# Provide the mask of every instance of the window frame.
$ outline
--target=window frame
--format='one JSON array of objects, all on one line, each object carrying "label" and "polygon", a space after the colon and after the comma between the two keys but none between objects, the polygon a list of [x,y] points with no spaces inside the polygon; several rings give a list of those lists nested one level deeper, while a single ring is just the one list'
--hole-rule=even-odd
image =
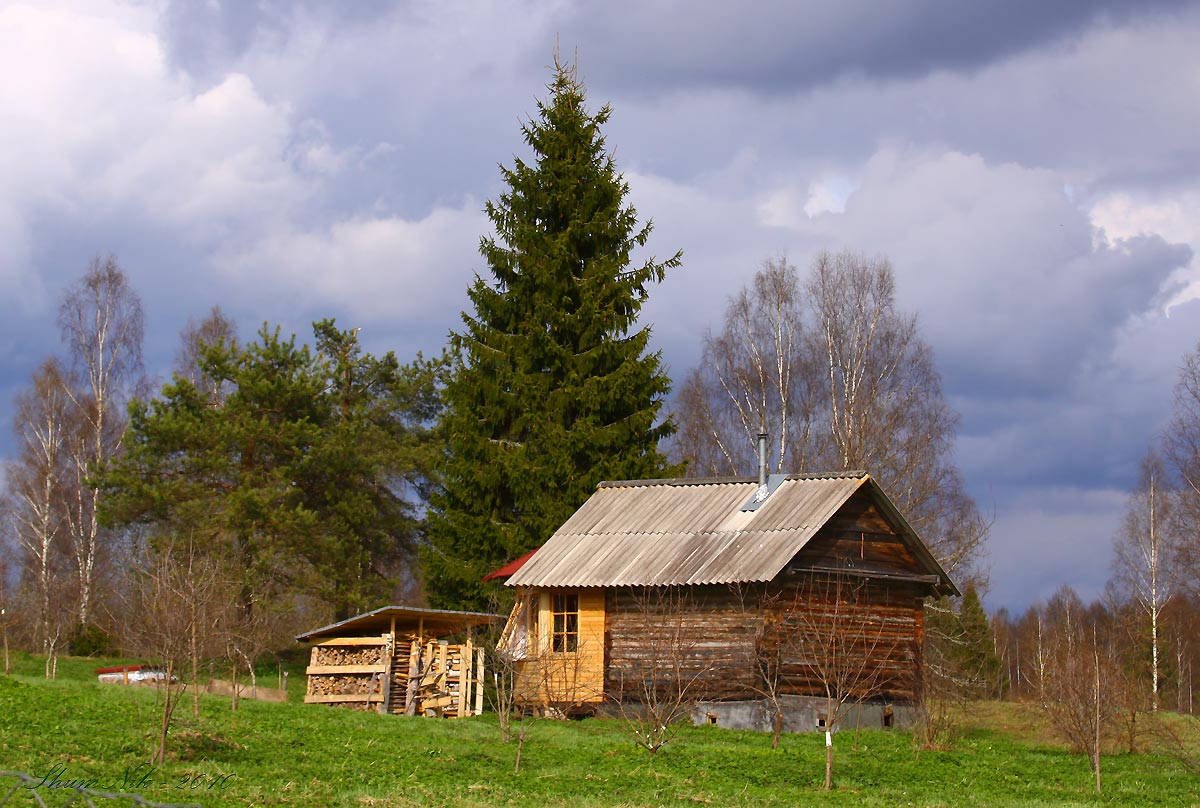
[{"label": "window frame", "polygon": [[550,599],[550,649],[552,653],[560,654],[575,653],[579,648],[579,593],[553,593]]}]

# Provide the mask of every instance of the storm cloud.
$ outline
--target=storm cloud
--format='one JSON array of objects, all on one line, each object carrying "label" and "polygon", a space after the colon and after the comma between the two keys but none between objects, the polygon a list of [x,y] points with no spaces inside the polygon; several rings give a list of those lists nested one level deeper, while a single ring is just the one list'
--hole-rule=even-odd
[{"label": "storm cloud", "polygon": [[[1109,545],[1141,454],[1166,421],[1176,370],[1200,334],[1200,85],[1200,10],[1195,3],[812,3],[478,3],[78,2],[0,3],[0,103],[0,416],[12,418],[12,396],[43,356],[58,350],[56,300],[94,254],[115,252],[146,301],[148,365],[166,374],[183,324],[218,302],[249,334],[267,319],[305,336],[310,321],[331,315],[361,332],[371,350],[438,351],[458,319],[487,228],[482,204],[502,191],[497,165],[527,152],[519,131],[543,92],[555,51],[578,61],[593,106],[612,103],[608,137],[641,216],[655,220],[649,251],[665,257],[682,247],[686,264],[653,293],[643,313],[677,378],[698,359],[701,335],[767,257],[784,254],[802,269],[823,248],[890,257],[903,307],[918,314],[962,423],[957,455],[973,494],[993,517],[991,604],[1020,606],[1068,582],[1092,597],[1105,581]],[[1088,547],[1089,566],[1072,563]]]}]

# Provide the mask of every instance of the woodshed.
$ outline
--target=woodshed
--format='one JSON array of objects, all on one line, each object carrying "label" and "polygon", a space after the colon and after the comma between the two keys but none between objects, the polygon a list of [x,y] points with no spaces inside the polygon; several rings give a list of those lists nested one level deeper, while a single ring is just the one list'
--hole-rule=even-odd
[{"label": "woodshed", "polygon": [[[494,614],[426,609],[406,606],[386,606],[297,636],[297,640],[312,644],[310,664],[307,669],[306,702],[339,705],[394,714],[458,717],[482,713],[485,660],[483,648],[472,641],[473,629],[504,619]],[[450,637],[466,638],[454,643]]]}]

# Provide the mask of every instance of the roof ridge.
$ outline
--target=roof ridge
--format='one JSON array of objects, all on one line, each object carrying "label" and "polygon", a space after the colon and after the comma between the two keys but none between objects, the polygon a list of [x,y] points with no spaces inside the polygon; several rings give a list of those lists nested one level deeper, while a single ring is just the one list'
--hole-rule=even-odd
[{"label": "roof ridge", "polygon": [[[726,476],[722,477],[673,478],[601,481],[597,488],[610,488],[641,487],[658,485],[669,486],[689,486],[758,483],[758,476]],[[832,471],[787,474],[784,479],[794,481],[828,479],[861,479],[870,475],[864,470]]]}]

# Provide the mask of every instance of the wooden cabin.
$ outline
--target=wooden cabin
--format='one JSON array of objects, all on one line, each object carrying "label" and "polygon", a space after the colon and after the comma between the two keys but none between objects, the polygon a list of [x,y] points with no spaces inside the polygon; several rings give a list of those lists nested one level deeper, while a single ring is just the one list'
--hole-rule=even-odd
[{"label": "wooden cabin", "polygon": [[[473,629],[504,619],[496,614],[425,609],[405,606],[386,606],[297,636],[297,640],[312,645],[305,701],[394,714],[457,717],[480,714],[483,709],[483,685],[485,681],[485,660],[483,648],[472,641]],[[448,637],[466,637],[464,642],[449,642]]]},{"label": "wooden cabin", "polygon": [[870,674],[862,676],[863,697],[904,704],[918,693],[925,598],[958,593],[955,585],[874,479],[862,471],[819,475],[772,475],[761,483],[755,478],[685,479],[606,482],[535,554],[498,571],[518,593],[500,641],[501,650],[514,662],[519,697],[569,711],[591,711],[603,703],[639,701],[648,687],[687,686],[694,698],[709,701],[760,700],[766,692],[799,696],[824,695],[819,653],[859,659]]}]

